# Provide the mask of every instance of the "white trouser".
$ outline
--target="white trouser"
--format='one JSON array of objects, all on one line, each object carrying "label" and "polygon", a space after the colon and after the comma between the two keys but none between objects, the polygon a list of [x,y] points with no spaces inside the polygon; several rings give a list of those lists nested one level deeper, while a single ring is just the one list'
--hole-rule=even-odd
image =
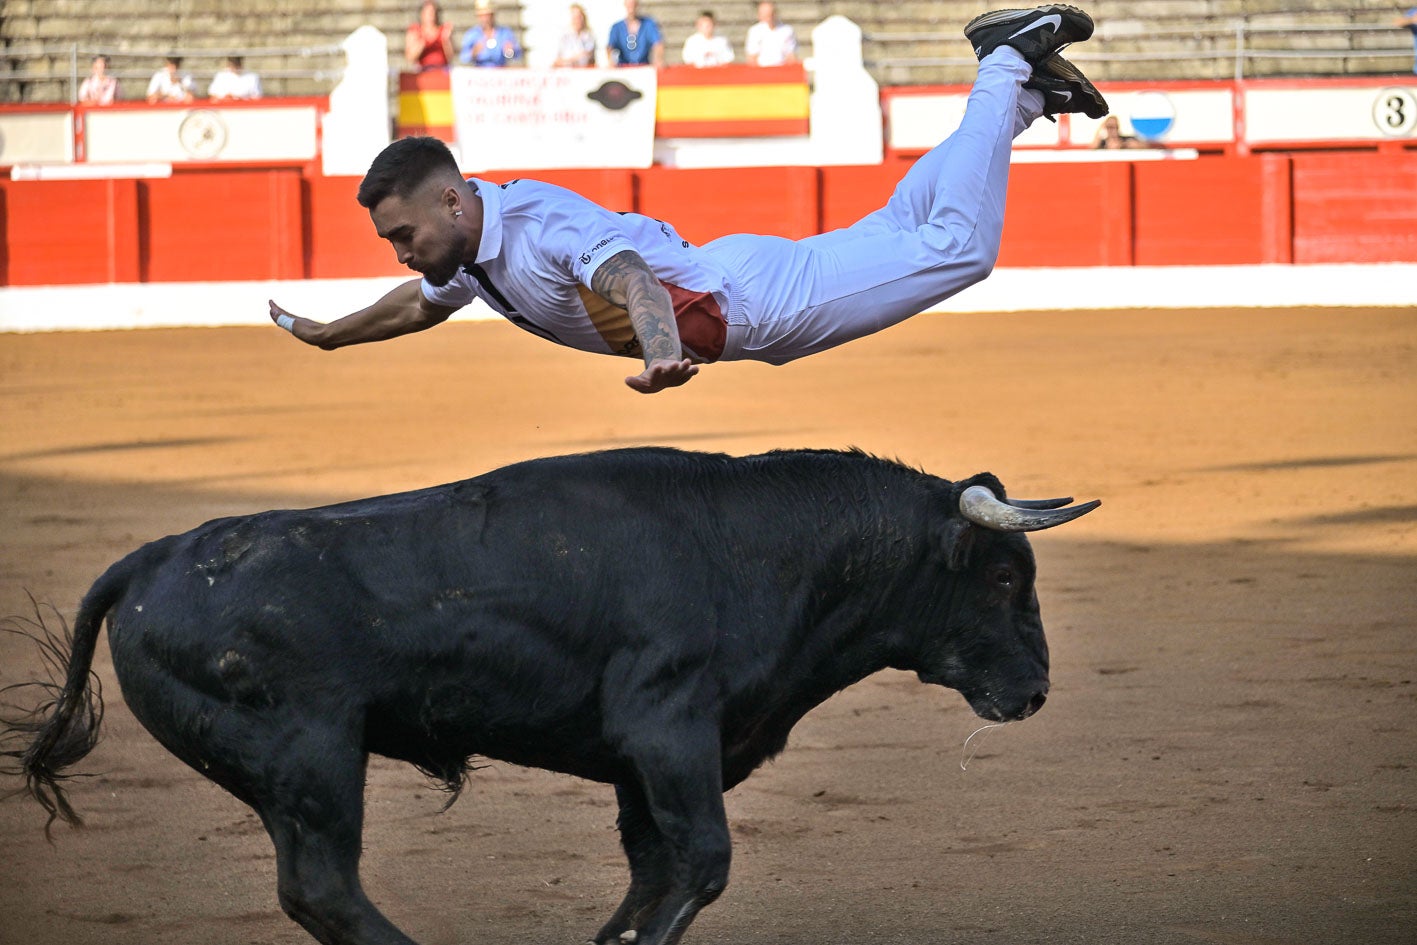
[{"label": "white trouser", "polygon": [[704,246],[726,269],[734,288],[724,360],[748,359],[780,364],[882,330],[986,278],[997,260],[1003,224],[1012,139],[1041,115],[1043,99],[1037,92],[1021,89],[1032,68],[1013,48],[1004,46],[981,61],[960,128],[916,162],[899,183],[887,205],[848,227],[797,241],[758,235],[730,235]]}]

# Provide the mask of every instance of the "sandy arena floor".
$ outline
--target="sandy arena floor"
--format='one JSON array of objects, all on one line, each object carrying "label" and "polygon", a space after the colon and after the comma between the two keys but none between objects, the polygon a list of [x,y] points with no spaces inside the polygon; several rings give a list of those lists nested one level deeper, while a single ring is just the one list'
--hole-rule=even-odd
[{"label": "sandy arena floor", "polygon": [[[923,316],[879,336],[792,366],[712,365],[686,388],[644,398],[620,384],[632,364],[558,349],[501,323],[451,324],[422,336],[330,354],[301,347],[272,327],[0,336],[0,614],[24,613],[27,589],[69,615],[96,574],[139,544],[225,514],[325,503],[459,479],[523,458],[638,443],[745,453],[794,446],[861,447],[955,478],[990,469],[1018,496],[1102,497],[1098,513],[1034,539],[1053,664],[1053,697],[1033,720],[980,734],[969,770],[960,770],[964,739],[980,725],[959,696],[893,672],[873,677],[821,707],[799,726],[786,753],[728,796],[736,847],[732,884],[687,936],[698,943],[1166,945],[1369,945],[1417,941],[1417,310],[1293,311]],[[106,736],[71,795],[90,826],[43,841],[43,811],[22,797],[0,803],[0,942],[18,945],[269,945],[312,941],[277,908],[272,847],[251,812],[161,749],[125,710],[102,643],[97,666],[109,697]],[[452,810],[412,768],[381,760],[371,768],[364,876],[371,898],[420,943],[583,942],[617,904],[625,878],[608,787],[500,764],[484,769]],[[31,678],[38,662],[19,639],[0,638],[0,686]]]}]

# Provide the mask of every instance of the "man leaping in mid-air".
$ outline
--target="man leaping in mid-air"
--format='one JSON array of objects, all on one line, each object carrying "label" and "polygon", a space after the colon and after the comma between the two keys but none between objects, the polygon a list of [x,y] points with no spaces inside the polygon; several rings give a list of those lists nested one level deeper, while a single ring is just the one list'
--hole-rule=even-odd
[{"label": "man leaping in mid-air", "polygon": [[891,326],[989,276],[999,253],[1012,140],[1038,118],[1072,111],[1103,118],[1108,107],[1096,87],[1058,51],[1093,34],[1092,20],[1076,7],[1054,4],[1026,10],[1002,10],[978,16],[964,28],[980,63],[961,126],[908,170],[885,207],[848,227],[796,241],[771,236],[732,234],[699,247],[681,239],[671,225],[638,214],[613,212],[563,188],[526,179],[498,185],[462,177],[450,150],[432,137],[395,140],[374,160],[357,196],[401,262],[424,277],[397,287],[369,307],[324,325],[270,303],[272,320],[304,342],[327,349],[386,339],[433,327],[478,297],[510,321],[553,342],[593,352],[643,358],[645,369],[625,383],[646,394],[686,383],[704,362],[745,359],[782,364]]}]

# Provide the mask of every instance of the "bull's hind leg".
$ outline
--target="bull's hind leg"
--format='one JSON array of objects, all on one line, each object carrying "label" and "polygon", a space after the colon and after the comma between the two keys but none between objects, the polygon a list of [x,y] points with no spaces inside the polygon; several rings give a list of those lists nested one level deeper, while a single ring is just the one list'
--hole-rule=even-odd
[{"label": "bull's hind leg", "polygon": [[616,793],[619,804],[618,826],[630,869],[631,883],[623,901],[612,917],[592,940],[596,945],[618,942],[626,932],[637,931],[641,923],[673,889],[674,854],[656,825],[645,796],[638,784],[616,785]]},{"label": "bull's hind leg", "polygon": [[727,884],[731,854],[731,843],[724,808],[718,731],[688,730],[665,725],[653,745],[637,746],[634,762],[651,817],[672,857],[672,884],[668,892],[648,912],[637,928],[639,945],[675,945],[699,911],[719,896]]},{"label": "bull's hind leg", "polygon": [[328,945],[416,945],[381,914],[363,892],[358,875],[362,827],[364,782],[367,754],[348,731],[309,729],[288,735],[272,747],[274,756],[266,760],[264,782],[253,801],[277,849],[279,901],[285,912],[319,941]]}]

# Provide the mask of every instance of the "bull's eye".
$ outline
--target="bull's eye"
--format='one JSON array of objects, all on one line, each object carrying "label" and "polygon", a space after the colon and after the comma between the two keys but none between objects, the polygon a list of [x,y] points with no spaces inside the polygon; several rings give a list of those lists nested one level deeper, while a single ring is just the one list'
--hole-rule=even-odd
[{"label": "bull's eye", "polygon": [[998,586],[1004,588],[1011,588],[1015,582],[1015,574],[1012,568],[1005,566],[999,566],[992,571],[991,580]]}]

